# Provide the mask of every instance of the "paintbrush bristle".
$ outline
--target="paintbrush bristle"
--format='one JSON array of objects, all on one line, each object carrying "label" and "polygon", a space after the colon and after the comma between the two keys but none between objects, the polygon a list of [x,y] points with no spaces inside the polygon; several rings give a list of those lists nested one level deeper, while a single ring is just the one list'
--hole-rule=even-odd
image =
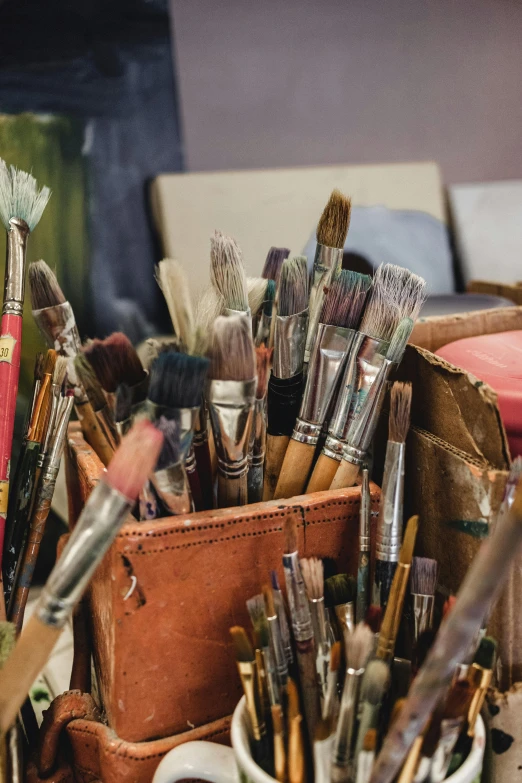
[{"label": "paintbrush bristle", "polygon": [[386,355],[387,359],[392,362],[399,363],[402,359],[407,344],[414,326],[414,321],[409,318],[402,318],[392,336]]},{"label": "paintbrush bristle", "polygon": [[125,384],[120,384],[116,390],[114,416],[116,422],[122,422],[127,420],[131,417],[132,401],[132,393],[129,387]]},{"label": "paintbrush bristle", "polygon": [[368,609],[366,614],[365,621],[371,629],[374,634],[379,633],[381,627],[382,621],[383,611],[381,606],[370,605]]},{"label": "paintbrush bristle", "polygon": [[276,616],[276,612],[273,594],[273,590],[271,585],[266,584],[262,587],[266,616],[268,617],[272,617]]},{"label": "paintbrush bristle", "polygon": [[358,328],[368,292],[371,286],[371,277],[348,270],[341,270],[332,281],[324,299],[320,318],[320,322],[337,326],[349,328]]},{"label": "paintbrush bristle", "polygon": [[52,381],[53,385],[55,385],[61,388],[66,378],[69,361],[66,357],[57,356],[56,361],[54,368]]},{"label": "paintbrush bristle", "polygon": [[289,677],[287,681],[288,713],[288,719],[289,721],[299,716],[300,715],[299,694],[297,686],[293,679]]},{"label": "paintbrush bristle", "polygon": [[341,641],[336,641],[332,646],[330,650],[330,654],[329,669],[332,672],[338,672],[341,662]]},{"label": "paintbrush bristle", "polygon": [[270,369],[273,351],[273,348],[268,348],[263,344],[255,349],[256,355],[256,372],[257,376],[256,399],[262,400],[266,397]]},{"label": "paintbrush bristle", "polygon": [[222,380],[245,381],[252,380],[256,374],[256,359],[250,323],[250,319],[241,315],[227,317],[223,316],[217,318],[214,325],[212,344],[210,354],[210,377],[215,380]]},{"label": "paintbrush bristle", "polygon": [[44,364],[44,352],[38,352],[35,357],[34,376],[34,380],[37,381],[42,379]]},{"label": "paintbrush bristle", "polygon": [[377,745],[377,729],[368,729],[364,737],[362,747],[363,752],[375,752]]},{"label": "paintbrush bristle", "polygon": [[103,480],[131,501],[136,499],[157,462],[163,443],[163,435],[148,421],[142,420],[135,423],[127,435],[123,437],[110,462]]},{"label": "paintbrush bristle", "polygon": [[391,388],[390,399],[389,434],[389,440],[396,443],[405,443],[410,425],[410,416],[412,392],[412,387],[411,383],[407,383],[395,382]]},{"label": "paintbrush bristle", "polygon": [[162,448],[157,461],[156,470],[162,470],[171,467],[180,463],[181,457],[180,431],[178,423],[174,420],[170,420],[161,415],[154,423],[155,427],[160,431],[164,438]]},{"label": "paintbrush bristle", "polygon": [[492,669],[495,661],[497,646],[496,640],[487,636],[481,639],[479,646],[474,656],[473,663],[485,669]]},{"label": "paintbrush bristle", "polygon": [[264,279],[272,280],[277,284],[279,280],[283,263],[289,255],[290,251],[288,248],[271,247],[267,255],[261,275]]},{"label": "paintbrush bristle", "polygon": [[333,607],[343,605],[354,601],[356,592],[356,583],[354,578],[350,577],[346,574],[338,574],[326,579],[324,584],[325,598],[328,606]]},{"label": "paintbrush bristle", "polygon": [[401,548],[399,558],[399,562],[405,564],[411,564],[413,556],[417,533],[419,516],[411,516],[407,523]]},{"label": "paintbrush bristle", "polygon": [[248,294],[246,276],[240,248],[234,239],[227,236],[216,230],[211,240],[211,256],[210,275],[211,283],[223,298],[225,308],[246,312],[248,308]]},{"label": "paintbrush bristle", "polygon": [[204,357],[192,356],[171,350],[160,353],[151,366],[148,395],[149,400],[157,405],[169,408],[194,408],[201,406],[204,385],[209,367],[209,360]]},{"label": "paintbrush bristle", "polygon": [[371,630],[364,622],[358,623],[353,631],[345,631],[344,635],[346,663],[347,668],[357,670],[364,668],[374,648],[374,635]]},{"label": "paintbrush bristle", "polygon": [[263,304],[263,314],[266,316],[271,317],[277,288],[275,280],[266,280],[267,284],[265,292],[265,300]]},{"label": "paintbrush bristle", "polygon": [[55,274],[44,260],[40,260],[29,264],[29,282],[32,310],[38,310],[63,304],[66,300]]},{"label": "paintbrush bristle", "polygon": [[361,701],[365,701],[374,706],[378,705],[382,702],[384,695],[387,691],[390,683],[390,668],[384,661],[377,659],[373,659],[368,665],[363,679],[361,693]]},{"label": "paintbrush bristle", "polygon": [[304,311],[308,306],[309,290],[309,279],[307,265],[307,260],[305,256],[296,256],[291,259],[285,260],[282,266],[278,292],[278,316],[290,316]]},{"label": "paintbrush bristle", "polygon": [[131,387],[140,383],[144,380],[145,372],[135,348],[127,337],[122,332],[115,332],[103,340],[95,339],[88,342],[82,350],[92,367],[103,389],[110,393],[114,393],[120,383],[125,383]]},{"label": "paintbrush bristle", "polygon": [[311,600],[321,600],[324,596],[324,584],[323,563],[319,558],[302,558],[300,562],[301,572],[303,577],[308,598]]},{"label": "paintbrush bristle", "polygon": [[86,393],[91,404],[95,411],[101,410],[106,404],[106,399],[99,381],[86,357],[80,353],[74,358],[74,366],[80,381]]},{"label": "paintbrush bristle", "polygon": [[37,181],[32,175],[13,166],[8,167],[4,160],[0,159],[0,217],[6,229],[9,230],[9,221],[13,218],[19,218],[25,221],[31,231],[35,228],[39,221],[50,197],[51,193],[50,189],[45,186],[39,188]]},{"label": "paintbrush bristle", "polygon": [[234,645],[236,658],[237,662],[245,662],[252,663],[254,660],[254,655],[252,646],[244,628],[240,626],[235,626],[230,628],[230,633]]},{"label": "paintbrush bristle", "polygon": [[253,318],[258,314],[265,301],[267,285],[267,280],[261,277],[247,277],[248,303]]},{"label": "paintbrush bristle", "polygon": [[345,196],[338,190],[334,188],[318,222],[316,235],[318,244],[329,247],[342,249],[346,240],[350,222],[351,212],[351,199]]},{"label": "paintbrush bristle", "polygon": [[43,371],[44,374],[49,374],[53,376],[58,356],[54,349],[48,349],[45,356]]},{"label": "paintbrush bristle", "polygon": [[401,319],[407,317],[415,320],[426,295],[426,283],[422,278],[399,266],[390,264],[384,264],[379,267],[374,275],[372,296],[367,306],[361,324],[361,331],[372,337],[387,341],[391,339]]},{"label": "paintbrush bristle", "polygon": [[413,557],[411,571],[411,594],[427,595],[431,596],[435,594],[437,584],[438,570],[438,564],[436,560],[430,558],[420,557]]},{"label": "paintbrush bristle", "polygon": [[192,353],[195,337],[195,322],[187,276],[182,264],[178,261],[173,259],[163,259],[159,264],[156,270],[156,279],[161,289],[167,304],[175,334],[180,340],[184,348],[188,353]]},{"label": "paintbrush bristle", "polygon": [[265,648],[269,646],[269,632],[264,599],[263,595],[259,594],[247,600],[246,604],[252,624],[256,640],[260,648]]},{"label": "paintbrush bristle", "polygon": [[290,554],[297,551],[297,518],[295,514],[290,514],[285,517],[283,524],[284,542],[284,554]]},{"label": "paintbrush bristle", "polygon": [[223,298],[211,285],[203,291],[197,302],[195,315],[196,327],[194,351],[197,355],[205,355],[208,351],[215,321],[224,312],[224,303]]}]

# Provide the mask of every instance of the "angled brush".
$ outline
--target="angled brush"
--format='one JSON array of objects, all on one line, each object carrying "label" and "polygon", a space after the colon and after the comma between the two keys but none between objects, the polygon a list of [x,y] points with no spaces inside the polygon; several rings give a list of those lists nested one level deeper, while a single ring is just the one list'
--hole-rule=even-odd
[{"label": "angled brush", "polygon": [[257,381],[254,411],[249,453],[249,466],[247,479],[248,485],[248,503],[261,502],[263,494],[263,483],[266,446],[266,405],[267,389],[272,353],[272,349],[270,349],[262,345],[256,348]]},{"label": "angled brush", "polygon": [[135,348],[127,337],[122,332],[115,332],[103,340],[95,339],[88,342],[83,348],[83,353],[89,362],[96,375],[103,390],[108,394],[113,395],[121,383],[125,384],[132,394],[132,407],[136,410],[146,399],[148,387],[148,374],[144,369]]}]

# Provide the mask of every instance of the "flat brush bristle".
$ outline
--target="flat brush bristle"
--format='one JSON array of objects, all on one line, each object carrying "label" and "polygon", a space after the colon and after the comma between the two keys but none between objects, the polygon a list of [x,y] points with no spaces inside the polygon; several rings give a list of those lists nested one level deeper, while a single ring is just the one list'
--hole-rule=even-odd
[{"label": "flat brush bristle", "polygon": [[265,316],[272,317],[272,312],[273,306],[276,294],[276,282],[273,280],[267,280],[267,284],[265,292],[265,300],[263,304],[263,312]]},{"label": "flat brush bristle", "polygon": [[267,388],[271,361],[273,352],[273,348],[268,348],[263,344],[255,349],[256,353],[257,382],[256,393],[256,399],[264,399],[267,393]]},{"label": "flat brush bristle", "polygon": [[369,662],[363,680],[361,694],[361,701],[366,701],[375,706],[381,703],[384,695],[388,689],[390,682],[390,667],[382,660],[376,659]]},{"label": "flat brush bristle", "polygon": [[266,298],[267,280],[261,277],[260,278],[254,277],[247,277],[248,303],[252,317],[255,317],[259,312]]},{"label": "flat brush bristle", "polygon": [[371,279],[367,276],[348,270],[342,270],[333,280],[326,294],[320,319],[321,323],[348,328],[358,328],[368,292],[371,286]]},{"label": "flat brush bristle", "polygon": [[66,300],[55,274],[44,260],[40,260],[29,264],[29,281],[32,310],[38,310],[63,304]]},{"label": "flat brush bristle", "polygon": [[392,362],[399,363],[402,359],[407,344],[414,326],[414,321],[409,318],[404,318],[399,323],[393,334],[385,357]]},{"label": "flat brush bristle", "polygon": [[330,652],[330,657],[329,668],[331,672],[338,671],[341,663],[341,641],[336,641],[332,646]]},{"label": "flat brush bristle", "polygon": [[163,445],[157,461],[156,470],[163,470],[178,464],[181,460],[180,437],[180,431],[177,421],[170,420],[161,415],[154,423],[155,427],[160,431],[163,436]]},{"label": "flat brush bristle", "polygon": [[271,247],[267,255],[261,275],[264,279],[272,280],[278,283],[283,263],[285,259],[289,256],[290,250],[287,248]]},{"label": "flat brush bristle", "polygon": [[393,334],[401,320],[406,317],[415,320],[426,295],[426,284],[423,279],[404,268],[390,264],[386,264],[379,267],[374,276],[372,296],[367,306],[361,325],[361,331],[373,337],[387,341],[391,340]]},{"label": "flat brush bristle", "polygon": [[217,231],[211,239],[211,257],[210,276],[212,284],[222,297],[226,308],[246,312],[248,308],[248,293],[244,266],[240,249],[235,240]]},{"label": "flat brush bristle", "polygon": [[135,423],[127,435],[123,438],[119,447],[115,452],[107,469],[105,481],[129,500],[135,500],[138,496],[157,461],[163,442],[163,435],[148,421],[142,420]]},{"label": "flat brush bristle", "polygon": [[209,360],[203,357],[191,356],[171,350],[160,353],[156,360],[151,364],[148,398],[157,405],[169,408],[195,408],[201,405],[203,390],[209,366]]},{"label": "flat brush bristle", "polygon": [[328,606],[333,607],[343,605],[354,601],[356,589],[355,584],[355,580],[346,574],[337,574],[327,579],[324,585],[326,602]]},{"label": "flat brush bristle", "polygon": [[223,297],[216,291],[214,287],[210,286],[201,294],[197,302],[195,317],[196,325],[194,353],[198,355],[204,355],[208,352],[211,337],[216,319],[223,314],[224,308],[224,304]]},{"label": "flat brush bristle", "polygon": [[252,646],[244,628],[239,626],[230,627],[230,633],[234,645],[236,658],[237,662],[248,662],[250,663],[254,661],[254,656]]},{"label": "flat brush bristle", "polygon": [[307,595],[310,600],[319,600],[323,598],[324,592],[323,563],[319,558],[305,558],[301,559],[300,564],[302,574],[305,584]]},{"label": "flat brush bristle", "polygon": [[249,318],[239,315],[226,317],[222,316],[217,318],[214,325],[213,337],[210,355],[210,377],[215,380],[222,380],[245,381],[252,380],[256,374],[256,358]]},{"label": "flat brush bristle", "polygon": [[133,387],[143,381],[145,372],[137,353],[129,339],[122,332],[115,332],[103,340],[95,339],[86,344],[82,351],[91,365],[103,389],[110,393],[114,393],[121,382]]},{"label": "flat brush bristle", "polygon": [[264,648],[269,647],[269,635],[267,617],[265,609],[264,596],[261,594],[247,600],[246,604],[253,627],[255,637],[258,641],[259,647]]},{"label": "flat brush bristle", "polygon": [[44,374],[49,374],[53,376],[58,356],[55,350],[49,349],[46,353],[43,371]]},{"label": "flat brush bristle", "polygon": [[374,635],[371,630],[364,622],[359,622],[352,632],[346,631],[344,637],[345,641],[346,667],[356,670],[364,668],[373,650],[374,644]]},{"label": "flat brush bristle", "polygon": [[186,273],[181,263],[173,259],[163,259],[159,264],[156,271],[156,279],[161,289],[167,304],[175,334],[179,339],[187,352],[192,353],[195,336],[195,324],[189,287]]},{"label": "flat brush bristle", "polygon": [[411,591],[413,594],[426,595],[434,595],[437,586],[438,564],[436,560],[430,558],[420,557],[413,557],[411,572]]},{"label": "flat brush bristle", "polygon": [[411,564],[414,550],[418,527],[418,516],[411,516],[407,523],[401,548],[399,558],[399,562],[405,564]]},{"label": "flat brush bristle", "polygon": [[412,392],[412,387],[411,383],[394,382],[390,394],[389,440],[396,443],[405,443],[410,425],[410,415]]},{"label": "flat brush bristle", "polygon": [[54,368],[52,381],[53,385],[55,385],[61,388],[66,378],[68,365],[68,359],[61,356],[57,356],[56,361]]},{"label": "flat brush bristle", "polygon": [[484,637],[481,641],[473,659],[473,663],[485,669],[492,669],[495,659],[497,647],[497,642],[491,637]]},{"label": "flat brush bristle", "polygon": [[284,541],[284,553],[288,555],[297,551],[297,520],[295,514],[290,514],[285,517],[283,525]]},{"label": "flat brush bristle", "polygon": [[307,260],[305,256],[297,256],[284,261],[281,272],[278,295],[278,316],[290,316],[304,311],[308,306],[308,293],[309,280],[307,266]]},{"label": "flat brush bristle", "polygon": [[344,196],[339,190],[334,189],[331,194],[322,214],[317,227],[317,242],[323,246],[343,249],[349,227],[351,214],[351,199]]},{"label": "flat brush bristle", "polygon": [[13,218],[19,218],[25,221],[31,231],[35,228],[39,221],[52,192],[45,185],[40,189],[36,180],[32,175],[13,166],[8,167],[4,160],[0,159],[0,217],[6,229],[9,229],[9,221]]}]

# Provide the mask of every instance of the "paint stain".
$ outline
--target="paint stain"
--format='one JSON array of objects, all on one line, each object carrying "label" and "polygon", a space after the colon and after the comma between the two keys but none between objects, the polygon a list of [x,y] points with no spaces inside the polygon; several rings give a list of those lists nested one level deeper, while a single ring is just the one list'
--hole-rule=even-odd
[{"label": "paint stain", "polygon": [[483,539],[488,537],[489,531],[489,526],[487,522],[476,520],[453,520],[446,523],[447,526],[460,532],[465,533],[477,539]]},{"label": "paint stain", "polygon": [[42,688],[35,688],[31,693],[32,700],[38,703],[44,701],[50,702],[50,697],[48,691]]},{"label": "paint stain", "polygon": [[500,755],[509,750],[514,740],[513,736],[510,735],[497,728],[493,728],[491,731],[491,740],[493,752]]}]

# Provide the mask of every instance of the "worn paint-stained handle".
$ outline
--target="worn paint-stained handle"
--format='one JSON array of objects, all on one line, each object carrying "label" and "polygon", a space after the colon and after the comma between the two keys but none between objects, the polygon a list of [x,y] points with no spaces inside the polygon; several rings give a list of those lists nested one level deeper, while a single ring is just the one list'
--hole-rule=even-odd
[{"label": "worn paint-stained handle", "polygon": [[281,435],[273,435],[267,434],[264,481],[263,490],[263,501],[267,501],[273,499],[277,483],[291,436]]},{"label": "worn paint-stained handle", "polygon": [[308,483],[306,493],[310,493],[327,490],[329,489],[339,466],[339,461],[321,453],[318,459],[311,477]]},{"label": "worn paint-stained handle", "polygon": [[108,440],[90,403],[86,401],[76,405],[75,406],[84,438],[93,449],[105,467],[108,466],[114,453],[114,448]]},{"label": "worn paint-stained handle", "polygon": [[248,501],[247,475],[246,471],[242,476],[234,478],[229,478],[224,476],[218,472],[218,508],[225,508],[246,505]]},{"label": "worn paint-stained handle", "polygon": [[291,439],[288,446],[274,495],[274,499],[287,498],[302,494],[305,489],[309,473],[312,465],[315,449],[313,445],[307,444]]},{"label": "worn paint-stained handle", "polygon": [[360,466],[351,463],[344,459],[342,459],[329,489],[341,489],[351,487],[355,484],[360,471]]}]

